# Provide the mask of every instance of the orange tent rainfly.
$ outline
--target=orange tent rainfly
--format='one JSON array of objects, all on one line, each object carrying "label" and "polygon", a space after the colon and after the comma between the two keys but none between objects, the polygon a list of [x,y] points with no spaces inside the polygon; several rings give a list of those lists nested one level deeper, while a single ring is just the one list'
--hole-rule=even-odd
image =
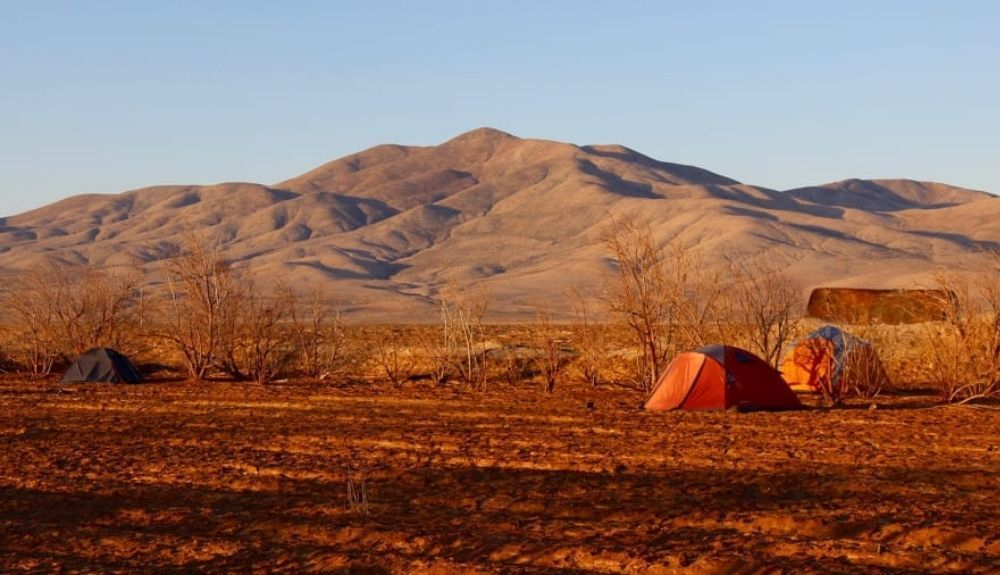
[{"label": "orange tent rainfly", "polygon": [[833,326],[823,326],[807,336],[791,350],[781,367],[782,376],[793,389],[799,391],[815,391],[845,388],[860,383],[881,386],[887,382],[888,377],[872,345]]},{"label": "orange tent rainfly", "polygon": [[653,390],[644,408],[652,410],[720,410],[734,408],[742,410],[771,410],[800,408],[801,404],[795,394],[782,379],[780,374],[767,363],[751,353],[733,346],[713,345],[695,351],[680,354],[670,363]]}]

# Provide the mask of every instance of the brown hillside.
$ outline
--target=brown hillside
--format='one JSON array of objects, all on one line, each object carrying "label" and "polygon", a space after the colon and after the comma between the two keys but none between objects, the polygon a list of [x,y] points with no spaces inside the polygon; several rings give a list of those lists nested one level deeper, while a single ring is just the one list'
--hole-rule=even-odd
[{"label": "brown hillside", "polygon": [[993,197],[985,192],[974,191],[943,184],[900,179],[888,180],[868,180],[850,179],[825,185],[788,190],[787,194],[803,200],[821,204],[866,210],[893,211],[916,208],[931,209],[965,204]]},{"label": "brown hillside", "polygon": [[615,217],[648,217],[660,242],[679,241],[715,262],[719,253],[780,261],[804,286],[909,287],[925,282],[935,268],[976,269],[984,260],[983,251],[1000,247],[1000,201],[988,194],[942,185],[899,180],[854,180],[784,192],[747,185],[699,168],[661,162],[620,146],[584,146],[521,138],[488,128],[469,132],[440,145],[428,147],[380,146],[331,162],[273,187],[238,182],[208,186],[161,186],[112,195],[79,196],[0,221],[0,267],[12,271],[51,261],[105,266],[139,262],[149,270],[174,253],[188,232],[208,233],[230,259],[303,288],[322,281],[364,319],[418,319],[432,313],[435,295],[450,281],[487,288],[493,293],[495,319],[531,318],[537,305],[568,311],[563,294],[568,287],[601,288],[608,264],[600,239]]}]

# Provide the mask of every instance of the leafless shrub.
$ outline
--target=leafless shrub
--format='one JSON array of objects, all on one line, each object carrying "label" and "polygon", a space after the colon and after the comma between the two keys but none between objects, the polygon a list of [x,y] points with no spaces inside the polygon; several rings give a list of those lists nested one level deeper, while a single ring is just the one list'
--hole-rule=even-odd
[{"label": "leafless shrub", "polygon": [[774,264],[766,263],[749,268],[745,263],[732,262],[730,275],[735,280],[729,290],[730,322],[745,334],[749,350],[757,354],[775,368],[779,367],[783,350],[790,341],[801,323],[801,296],[795,283]]},{"label": "leafless shrub", "polygon": [[56,313],[56,325],[61,332],[65,348],[76,355],[95,347],[106,346],[129,352],[135,340],[136,326],[141,324],[139,297],[140,275],[136,272],[123,272],[116,270],[85,267],[81,269],[65,268],[54,271],[49,278],[50,283],[43,289],[53,301]]},{"label": "leafless shrub", "polygon": [[693,349],[716,343],[739,345],[745,336],[732,316],[732,278],[725,275],[722,270],[714,266],[704,264],[699,253],[690,253],[678,247],[671,247],[675,267],[683,272],[676,281],[677,289],[677,310],[678,321],[677,351]]},{"label": "leafless shrub", "polygon": [[592,312],[593,304],[578,290],[571,290],[568,295],[571,302],[576,320],[573,332],[573,343],[578,353],[578,359],[576,365],[582,380],[594,388],[611,379],[613,371],[610,364],[610,357],[611,349],[609,339],[609,326],[607,321],[600,321],[594,317]]},{"label": "leafless shrub", "polygon": [[883,363],[887,358],[891,359],[900,343],[884,326],[872,323],[852,326],[852,334],[858,339],[849,341],[846,353],[848,360],[844,366],[842,376],[849,386],[851,395],[866,400],[875,399],[891,381]]},{"label": "leafless shrub", "polygon": [[449,347],[449,340],[444,334],[444,328],[436,329],[432,337],[421,338],[420,343],[422,355],[428,360],[428,377],[435,385],[443,385],[453,378],[452,372],[453,358],[457,352]]},{"label": "leafless shrub", "polygon": [[929,382],[928,374],[933,355],[927,351],[931,344],[928,336],[930,324],[889,325],[880,323],[871,323],[852,326],[859,336],[871,343],[886,374],[886,381],[883,388],[906,389],[925,389]]},{"label": "leafless shrub", "polygon": [[975,279],[939,273],[935,280],[939,288],[952,295],[939,303],[945,309],[946,321],[928,325],[928,351],[933,359],[930,371],[930,378],[946,402],[964,402],[1000,395],[1000,269],[995,269]]},{"label": "leafless shrub", "polygon": [[819,339],[810,339],[805,343],[809,365],[820,365],[824,364],[828,367],[817,374],[815,380],[816,391],[820,394],[828,405],[835,406],[840,405],[849,396],[851,389],[848,379],[842,376],[841,367],[832,355],[834,352],[826,341]]},{"label": "leafless shrub", "polygon": [[45,293],[36,290],[32,284],[23,278],[9,279],[3,286],[3,304],[7,312],[4,326],[7,354],[15,365],[18,373],[23,377],[33,380],[44,378],[50,374],[55,363],[62,353],[53,326],[55,314],[52,303]]},{"label": "leafless shrub", "polygon": [[513,387],[531,377],[531,364],[529,355],[523,347],[515,345],[506,345],[496,351],[494,355],[497,358],[495,362],[499,376],[504,382]]},{"label": "leafless shrub", "polygon": [[697,257],[678,244],[671,244],[662,249],[656,245],[649,224],[629,219],[613,223],[604,241],[616,265],[616,283],[606,300],[611,314],[628,328],[633,343],[639,351],[634,357],[634,381],[642,390],[649,391],[658,379],[668,360],[682,348],[702,346],[719,338],[718,324],[723,320],[718,306],[722,289],[720,280],[698,264]]},{"label": "leafless shrub", "polygon": [[870,349],[859,352],[846,369],[846,376],[851,386],[853,394],[860,399],[869,400],[875,399],[889,382],[888,378],[882,365],[874,351]]},{"label": "leafless shrub", "polygon": [[660,372],[672,350],[673,339],[675,334],[673,327],[676,318],[677,286],[670,275],[664,252],[655,245],[649,224],[628,219],[613,223],[605,239],[605,243],[616,265],[617,284],[608,301],[609,309],[628,326],[640,351],[637,361],[638,385],[648,392],[659,378]]},{"label": "leafless shrub", "polygon": [[141,340],[138,332],[143,323],[139,273],[112,269],[101,269],[89,266],[73,266],[50,269],[37,268],[6,279],[2,288],[2,299],[8,314],[5,328],[15,344],[8,353],[21,367],[22,374],[33,379],[45,377],[59,359],[69,355],[76,355],[95,347],[113,347],[129,354],[135,353]]},{"label": "leafless shrub", "polygon": [[9,331],[0,326],[0,373],[8,373],[14,369],[17,369],[9,353],[10,346]]},{"label": "leafless shrub", "polygon": [[415,359],[411,351],[407,349],[405,335],[402,329],[394,326],[370,339],[374,350],[374,358],[382,376],[395,387],[399,387],[414,375]]},{"label": "leafless shrub", "polygon": [[279,286],[269,292],[262,292],[249,274],[241,288],[240,303],[226,318],[220,340],[220,368],[237,379],[249,379],[261,384],[273,381],[288,367],[294,354],[293,344],[295,340],[289,338],[284,324],[295,304],[295,296],[291,291]]},{"label": "leafless shrub", "polygon": [[567,356],[563,349],[563,331],[553,324],[550,315],[544,312],[538,312],[531,330],[533,347],[532,360],[543,379],[545,391],[549,393],[553,392],[557,383],[562,376],[567,360]]},{"label": "leafless shrub", "polygon": [[442,295],[440,306],[441,332],[439,345],[434,348],[435,359],[443,381],[451,376],[471,389],[480,390],[485,389],[488,376],[489,362],[486,333],[484,328],[483,319],[488,306],[488,296],[484,291],[470,295],[450,286]]},{"label": "leafless shrub", "polygon": [[317,289],[304,307],[293,305],[290,310],[292,330],[298,353],[298,367],[302,374],[313,379],[325,379],[336,373],[343,363],[346,339],[339,315],[322,297],[322,293]]},{"label": "leafless shrub", "polygon": [[354,475],[353,471],[348,471],[347,484],[347,498],[350,511],[359,515],[366,516],[370,514],[368,503],[367,486],[367,482],[366,478],[361,478],[359,484]]},{"label": "leafless shrub", "polygon": [[219,363],[225,347],[223,339],[234,330],[233,326],[250,281],[244,270],[235,267],[221,257],[216,250],[203,244],[190,236],[185,250],[166,264],[167,299],[159,309],[157,336],[170,343],[182,357],[188,374],[195,380],[203,380],[212,368]]}]

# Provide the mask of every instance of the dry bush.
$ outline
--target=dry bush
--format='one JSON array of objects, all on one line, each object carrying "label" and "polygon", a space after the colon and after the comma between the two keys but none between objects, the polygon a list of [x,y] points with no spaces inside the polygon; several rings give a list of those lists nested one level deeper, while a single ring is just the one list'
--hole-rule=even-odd
[{"label": "dry bush", "polygon": [[55,314],[52,304],[42,292],[34,289],[30,282],[26,282],[23,278],[17,278],[12,281],[9,277],[3,286],[3,304],[6,311],[4,319],[4,339],[7,343],[6,352],[19,375],[32,380],[40,379],[48,376],[61,353],[59,342],[53,327]]},{"label": "dry bush", "polygon": [[730,273],[734,280],[729,289],[726,308],[729,324],[739,330],[738,334],[730,334],[728,343],[735,343],[742,339],[746,339],[745,347],[762,358],[775,368],[779,367],[784,349],[791,340],[801,324],[801,300],[799,287],[774,264],[767,263],[750,268],[744,263],[731,262]]},{"label": "dry bush", "polygon": [[940,392],[942,399],[949,402],[965,402],[977,399],[1000,396],[1000,268],[974,279],[941,273],[936,276],[937,287],[952,295],[939,303],[946,311],[945,322],[927,324],[928,351],[932,359],[929,371],[931,382]]},{"label": "dry bush", "polygon": [[316,290],[305,306],[293,305],[290,310],[291,325],[297,351],[297,370],[308,378],[323,380],[337,373],[342,368],[345,361],[346,336],[339,315],[336,310],[323,299],[320,291]]},{"label": "dry bush", "polygon": [[493,364],[498,377],[507,384],[513,387],[528,379],[532,376],[530,354],[524,347],[516,345],[505,345],[493,353],[495,360]]},{"label": "dry bush", "polygon": [[405,334],[400,327],[389,327],[385,332],[376,334],[372,337],[368,338],[374,351],[373,358],[381,375],[395,387],[399,387],[414,375],[416,364],[416,359],[406,344]]},{"label": "dry bush", "polygon": [[928,324],[917,324],[913,325],[875,325],[870,336],[865,336],[875,347],[889,380],[888,387],[899,390],[912,389],[925,389],[929,383],[927,375],[931,363],[928,358],[933,356],[928,351],[930,345]]},{"label": "dry bush", "polygon": [[538,372],[543,378],[545,392],[552,393],[555,389],[556,385],[563,374],[568,358],[563,349],[564,339],[564,331],[552,323],[551,316],[544,312],[538,312],[536,316],[536,321],[531,327],[531,338],[533,348],[532,360]]},{"label": "dry bush", "polygon": [[873,348],[866,350],[859,350],[845,369],[844,376],[850,385],[852,394],[860,399],[871,400],[876,398],[890,382],[882,364]]},{"label": "dry bush", "polygon": [[11,340],[10,338],[9,331],[0,326],[0,373],[6,374],[18,368],[10,356],[9,351],[11,347]]},{"label": "dry bush", "polygon": [[359,476],[353,469],[349,467],[347,473],[347,484],[346,482],[348,507],[351,512],[363,516],[368,516],[370,513],[368,501],[367,486],[367,478],[363,475]]},{"label": "dry bush", "polygon": [[885,361],[895,361],[898,354],[899,342],[893,331],[882,325],[868,323],[852,326],[851,334],[860,340],[854,349],[847,349],[851,359],[844,369],[843,376],[847,381],[850,394],[861,399],[869,400],[874,399],[887,387],[892,384],[885,366]]},{"label": "dry bush", "polygon": [[470,295],[451,287],[443,292],[440,304],[441,331],[437,345],[431,347],[430,351],[436,366],[437,376],[441,382],[453,377],[471,389],[484,390],[488,381],[489,365],[488,342],[483,322],[489,299],[485,292],[480,292]]},{"label": "dry bush", "polygon": [[829,406],[840,406],[850,394],[851,390],[848,379],[844,377],[834,359],[830,355],[831,351],[827,342],[817,339],[806,342],[811,365],[824,361],[830,361],[829,369],[815,378],[816,389]]},{"label": "dry bush", "polygon": [[677,289],[675,277],[670,274],[678,270],[669,268],[663,251],[655,244],[649,224],[629,219],[613,222],[604,242],[615,263],[617,283],[607,300],[609,310],[629,328],[635,345],[640,351],[636,359],[635,383],[644,391],[649,391],[658,379],[661,371],[673,350],[676,318]]},{"label": "dry bush", "polygon": [[582,380],[591,386],[596,387],[602,383],[612,381],[614,372],[610,360],[611,351],[610,338],[611,327],[607,321],[600,321],[593,317],[592,310],[595,306],[579,290],[571,290],[569,295],[576,321],[573,332],[572,340],[578,354],[576,366]]},{"label": "dry bush", "polygon": [[204,380],[211,369],[221,361],[227,346],[223,338],[234,331],[233,326],[251,281],[245,271],[235,267],[221,257],[218,252],[191,237],[181,254],[166,263],[166,299],[158,309],[157,336],[168,343],[181,355],[188,375],[195,380]]},{"label": "dry bush", "polygon": [[607,325],[606,340],[609,351],[603,368],[606,374],[605,379],[610,384],[632,389],[641,389],[644,382],[644,377],[647,372],[642,350],[636,346],[634,331],[626,324],[615,322]]},{"label": "dry bush", "polygon": [[719,340],[722,332],[720,326],[726,321],[721,308],[723,288],[719,277],[700,264],[697,257],[676,243],[660,248],[655,244],[650,224],[629,219],[614,222],[606,236],[605,243],[616,265],[616,282],[606,299],[607,306],[613,317],[628,328],[632,342],[638,352],[633,358],[632,381],[642,390],[649,391],[658,379],[668,360],[680,350],[705,345]]},{"label": "dry bush", "polygon": [[670,246],[668,250],[672,266],[675,270],[676,326],[677,332],[675,354],[681,351],[690,350],[717,343],[730,343],[734,334],[738,334],[733,328],[728,296],[730,287],[719,269],[710,265],[705,265],[698,254],[686,251],[678,246]]},{"label": "dry bush", "polygon": [[338,321],[337,345],[339,349],[326,378],[334,377],[338,380],[359,382],[382,378],[383,370],[378,365],[377,355],[374,342],[387,331],[386,326],[352,325]]},{"label": "dry bush", "polygon": [[241,303],[232,313],[227,314],[220,340],[219,367],[236,379],[249,379],[261,384],[273,381],[288,368],[295,354],[294,338],[290,338],[284,325],[295,305],[295,296],[291,291],[279,286],[269,292],[262,292],[251,276],[246,276],[246,283],[242,285]]},{"label": "dry bush", "polygon": [[[448,355],[445,348],[436,338],[422,340],[423,356],[429,360],[429,364],[427,372],[428,378],[436,385],[443,385],[447,383],[451,377],[450,367],[451,363],[447,358]],[[506,362],[501,367],[506,366]]]},{"label": "dry bush", "polygon": [[135,353],[134,345],[139,339],[136,333],[143,323],[142,293],[139,288],[141,277],[137,271],[122,272],[114,269],[81,268],[64,268],[53,272],[50,276],[50,283],[44,288],[55,305],[56,327],[60,330],[64,348],[76,355],[95,347],[111,347],[129,354]]},{"label": "dry bush", "polygon": [[143,325],[143,302],[139,272],[96,268],[89,266],[72,266],[52,269],[35,268],[23,274],[7,278],[2,287],[2,301],[8,313],[5,319],[8,340],[13,344],[7,352],[25,377],[36,379],[47,376],[59,360],[80,354],[94,347],[111,347],[132,355],[138,352],[143,341],[140,332]]}]

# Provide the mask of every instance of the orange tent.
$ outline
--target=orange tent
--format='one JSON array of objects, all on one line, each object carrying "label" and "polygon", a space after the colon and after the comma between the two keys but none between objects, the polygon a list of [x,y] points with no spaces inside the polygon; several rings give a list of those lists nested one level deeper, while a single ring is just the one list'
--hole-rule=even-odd
[{"label": "orange tent", "polygon": [[888,381],[888,376],[872,345],[833,326],[823,326],[807,336],[790,351],[781,367],[782,376],[792,389],[798,391],[813,391],[845,389],[860,383],[870,386],[883,387]]},{"label": "orange tent", "polygon": [[780,374],[764,361],[751,353],[733,346],[713,345],[695,351],[680,354],[670,363],[653,390],[644,408],[652,410],[718,410],[734,408],[745,410],[771,410],[800,408],[801,404],[795,394],[782,379]]}]

